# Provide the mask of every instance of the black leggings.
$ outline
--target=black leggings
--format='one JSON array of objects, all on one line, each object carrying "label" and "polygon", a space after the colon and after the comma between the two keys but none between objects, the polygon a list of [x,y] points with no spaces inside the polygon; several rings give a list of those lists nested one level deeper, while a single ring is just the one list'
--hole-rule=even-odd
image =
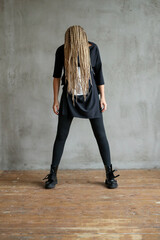
[{"label": "black leggings", "polygon": [[[59,114],[58,117],[58,121],[57,132],[55,140],[53,147],[52,160],[52,165],[50,166],[54,167],[59,165],[64,148],[65,143],[67,138],[73,117],[71,116],[66,116]],[[91,124],[92,129],[98,145],[99,149],[104,165],[105,165],[109,166],[111,163],[110,154],[110,150],[108,141],[106,135],[103,120],[103,118],[102,113],[100,118],[97,118],[89,119]]]}]

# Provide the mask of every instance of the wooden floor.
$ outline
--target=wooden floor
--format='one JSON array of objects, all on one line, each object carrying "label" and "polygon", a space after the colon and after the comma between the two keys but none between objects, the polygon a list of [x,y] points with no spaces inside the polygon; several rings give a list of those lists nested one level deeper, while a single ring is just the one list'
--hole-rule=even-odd
[{"label": "wooden floor", "polygon": [[45,189],[43,179],[49,172],[45,170],[23,171],[0,171],[0,205],[1,209],[0,216],[0,240],[7,239],[33,239],[78,240],[76,239],[107,240],[160,240],[160,170],[155,169],[147,170],[118,170],[114,175],[121,174],[117,179],[119,186],[115,189],[109,189],[104,186],[105,174],[104,170],[59,170],[57,175],[58,179],[58,183],[54,189]]}]

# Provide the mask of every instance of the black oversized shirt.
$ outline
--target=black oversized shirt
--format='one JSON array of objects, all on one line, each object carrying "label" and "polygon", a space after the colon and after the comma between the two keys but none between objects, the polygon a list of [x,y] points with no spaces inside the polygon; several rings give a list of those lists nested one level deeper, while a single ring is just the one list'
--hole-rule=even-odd
[{"label": "black oversized shirt", "polygon": [[[61,85],[63,85],[63,89],[61,97],[60,104],[59,113],[63,115],[70,115],[74,117],[83,118],[98,118],[102,115],[100,104],[99,95],[99,90],[97,86],[105,84],[103,75],[101,58],[98,46],[93,42],[89,41],[87,41],[93,45],[89,46],[90,52],[91,62],[92,68],[89,70],[91,71],[92,85],[91,84],[89,79],[89,93],[87,93],[86,97],[86,101],[84,101],[84,96],[82,95],[78,95],[77,98],[77,103],[76,100],[76,96],[74,96],[75,100],[75,107],[73,104],[72,99],[72,95],[68,93],[68,97],[67,94],[67,84],[69,83],[65,83],[65,77],[64,56],[64,44],[58,47],[55,54],[55,61],[53,73],[53,77],[56,78],[61,78]],[[78,60],[78,66],[80,66],[79,63],[79,57]],[[63,70],[63,77],[62,74],[62,68]]]}]

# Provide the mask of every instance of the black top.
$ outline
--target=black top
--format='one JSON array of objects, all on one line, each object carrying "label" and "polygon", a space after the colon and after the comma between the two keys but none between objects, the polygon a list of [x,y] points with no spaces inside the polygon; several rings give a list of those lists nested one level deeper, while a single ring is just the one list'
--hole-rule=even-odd
[{"label": "black top", "polygon": [[[100,105],[99,94],[99,90],[97,86],[105,84],[102,69],[102,64],[99,49],[97,45],[93,42],[87,41],[93,45],[89,46],[90,52],[92,69],[90,69],[91,73],[92,81],[92,86],[89,78],[89,92],[86,96],[86,101],[84,101],[84,96],[82,95],[78,95],[77,98],[77,103],[76,100],[76,96],[74,96],[75,107],[73,104],[72,99],[72,95],[68,93],[68,97],[67,94],[67,84],[69,83],[65,83],[65,78],[64,57],[64,44],[58,47],[55,54],[55,62],[54,66],[53,77],[57,78],[61,78],[61,82],[61,85],[65,85],[63,87],[63,91],[61,97],[59,111],[62,115],[67,115],[69,114],[75,117],[82,118],[99,118],[102,114]],[[63,69],[63,74],[62,79],[61,77],[62,73],[62,67]],[[80,66],[79,63],[79,57],[78,60],[78,66]]]}]

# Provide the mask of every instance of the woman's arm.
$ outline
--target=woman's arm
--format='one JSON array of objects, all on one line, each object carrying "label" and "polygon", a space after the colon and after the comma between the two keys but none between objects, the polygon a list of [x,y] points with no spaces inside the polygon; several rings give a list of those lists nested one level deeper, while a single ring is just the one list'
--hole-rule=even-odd
[{"label": "woman's arm", "polygon": [[107,108],[107,104],[105,99],[104,84],[102,85],[97,85],[99,89],[100,93],[100,99],[101,111],[104,112]]},{"label": "woman's arm", "polygon": [[101,85],[98,85],[99,90],[100,92],[100,96],[101,98],[105,98],[104,85],[105,84]]},{"label": "woman's arm", "polygon": [[60,78],[53,78],[53,100],[54,98],[53,107],[52,106],[54,113],[58,115],[59,113],[59,104],[58,97],[60,85]]},{"label": "woman's arm", "polygon": [[63,64],[63,51],[62,47],[58,47],[55,54],[55,61],[53,75],[53,92],[54,96],[53,97],[54,100],[53,107],[52,106],[54,113],[58,115],[59,113],[59,107],[58,96],[60,85],[60,81],[62,72]]}]

